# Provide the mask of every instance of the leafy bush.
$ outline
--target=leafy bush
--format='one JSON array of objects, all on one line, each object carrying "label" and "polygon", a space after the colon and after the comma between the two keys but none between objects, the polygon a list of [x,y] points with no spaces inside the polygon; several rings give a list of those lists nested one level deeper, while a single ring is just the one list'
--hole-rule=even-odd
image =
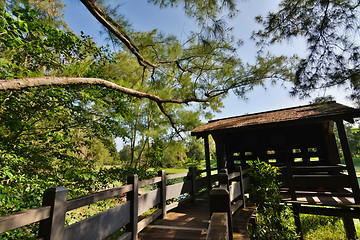
[{"label": "leafy bush", "polygon": [[331,216],[314,215],[304,214],[300,214],[303,235],[305,239],[329,239],[327,240],[334,239],[347,239],[343,223],[340,218]]},{"label": "leafy bush", "polygon": [[249,226],[250,235],[252,239],[296,239],[295,227],[293,221],[293,215],[291,210],[288,206],[281,203],[281,197],[279,189],[279,182],[277,181],[277,177],[280,173],[277,167],[274,167],[267,163],[257,160],[250,164],[250,171],[249,173],[252,178],[251,192],[250,199],[257,207],[256,214],[257,212],[258,219],[257,223]]}]

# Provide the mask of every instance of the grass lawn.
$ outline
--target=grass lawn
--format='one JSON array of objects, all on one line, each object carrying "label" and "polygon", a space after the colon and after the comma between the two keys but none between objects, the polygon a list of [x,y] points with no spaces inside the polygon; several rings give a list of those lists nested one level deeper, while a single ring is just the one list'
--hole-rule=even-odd
[{"label": "grass lawn", "polygon": [[360,174],[360,158],[354,157],[353,156],[353,160],[356,172]]},{"label": "grass lawn", "polygon": [[[340,218],[316,215],[300,214],[302,225],[302,229],[304,234],[303,236],[305,240],[315,239],[318,240],[332,240],[347,239],[346,234],[342,220]],[[355,219],[354,222],[358,238],[360,236],[360,224],[359,220]]]},{"label": "grass lawn", "polygon": [[188,172],[188,169],[186,168],[166,168],[164,169],[167,174],[176,174]]}]

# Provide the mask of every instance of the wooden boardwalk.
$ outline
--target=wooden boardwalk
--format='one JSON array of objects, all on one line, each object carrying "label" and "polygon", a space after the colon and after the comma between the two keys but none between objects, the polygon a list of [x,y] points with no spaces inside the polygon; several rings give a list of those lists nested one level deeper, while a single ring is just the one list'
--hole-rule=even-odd
[{"label": "wooden boardwalk", "polygon": [[[209,206],[208,201],[200,199],[193,203],[189,202],[167,213],[165,218],[156,220],[139,233],[139,240],[166,240],[170,239],[181,240],[191,240],[206,239],[208,226],[210,221]],[[246,228],[247,222],[253,211],[252,207],[244,209],[240,209],[233,217],[234,240],[245,240],[250,239]]]},{"label": "wooden boardwalk", "polygon": [[208,225],[209,225],[210,216],[209,211],[209,203],[204,200],[198,200],[193,203],[187,203],[167,213],[164,219],[159,219],[155,220],[152,224],[147,226],[144,230],[139,233],[139,240],[149,240],[156,239],[160,240],[175,239],[189,240],[198,239],[206,239]]}]

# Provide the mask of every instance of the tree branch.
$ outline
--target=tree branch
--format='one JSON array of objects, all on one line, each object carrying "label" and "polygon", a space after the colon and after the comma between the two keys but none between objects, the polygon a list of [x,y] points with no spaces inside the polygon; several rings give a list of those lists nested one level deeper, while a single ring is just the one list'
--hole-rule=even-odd
[{"label": "tree branch", "polygon": [[137,59],[139,64],[144,67],[149,66],[153,68],[157,68],[158,64],[171,63],[175,62],[176,64],[180,61],[179,59],[165,60],[154,63],[151,62],[141,55],[139,49],[127,34],[125,29],[117,22],[113,19],[107,14],[96,4],[94,0],[81,0],[81,1],[93,16],[105,27],[121,41],[131,52]]},{"label": "tree branch", "polygon": [[180,132],[177,128],[174,122],[173,121],[172,117],[167,113],[162,104],[163,103],[157,102],[157,104],[160,110],[169,120],[172,126],[172,127],[181,139],[184,140],[180,133]]},{"label": "tree branch", "polygon": [[198,98],[174,99],[170,99],[162,98],[158,96],[153,94],[135,90],[121,86],[115,83],[105,80],[97,78],[85,78],[63,77],[39,77],[37,78],[26,78],[20,79],[0,80],[0,91],[18,90],[31,87],[50,86],[56,86],[79,85],[96,85],[105,87],[130,95],[139,98],[145,98],[156,102],[157,103],[167,103],[186,104],[192,102],[207,102],[211,99],[219,95],[220,94],[211,95],[206,98]]}]

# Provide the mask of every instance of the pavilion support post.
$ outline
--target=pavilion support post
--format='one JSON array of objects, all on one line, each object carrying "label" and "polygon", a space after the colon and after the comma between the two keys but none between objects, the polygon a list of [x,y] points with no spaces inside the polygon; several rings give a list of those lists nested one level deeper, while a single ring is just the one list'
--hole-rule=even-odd
[{"label": "pavilion support post", "polygon": [[193,167],[189,167],[190,180],[191,184],[191,189],[190,194],[192,198],[192,202],[195,202],[196,198],[196,190],[195,179],[196,181],[195,168]]},{"label": "pavilion support post", "polygon": [[217,169],[219,170],[224,168],[226,167],[225,150],[224,144],[222,140],[221,136],[214,134],[212,134],[214,141],[215,139],[216,147],[217,165]]},{"label": "pavilion support post", "polygon": [[207,184],[207,187],[209,191],[212,189],[211,174],[211,167],[210,158],[209,141],[209,137],[207,134],[204,138],[205,155],[206,165]]},{"label": "pavilion support post", "polygon": [[357,239],[356,234],[356,230],[354,224],[353,219],[349,217],[343,217],[343,221],[346,233],[347,239],[351,239],[352,240]]},{"label": "pavilion support post", "polygon": [[162,210],[162,218],[165,218],[166,214],[166,177],[165,170],[160,170],[157,175],[161,177],[161,182],[158,183],[158,187],[160,190],[160,202],[159,206]]},{"label": "pavilion support post", "polygon": [[299,238],[297,239],[301,240],[303,239],[301,223],[300,218],[299,210],[300,204],[296,203],[293,203],[292,206],[294,217],[296,229],[296,232]]},{"label": "pavilion support post", "polygon": [[334,121],[329,121],[328,123],[324,123],[324,133],[326,144],[327,148],[326,146],[327,155],[329,159],[330,163],[332,163],[332,165],[340,164],[340,158],[338,149],[334,132]]},{"label": "pavilion support post", "polygon": [[[287,174],[287,178],[289,190],[290,196],[291,194],[291,199],[292,201],[296,201],[297,200],[296,193],[296,188],[292,166],[290,162],[287,162],[286,164]],[[303,238],[302,234],[302,230],[300,218],[299,209],[301,205],[297,203],[292,203],[292,208],[294,216],[295,224],[296,228],[296,232],[300,240],[304,239]]]},{"label": "pavilion support post", "polygon": [[245,189],[244,185],[243,176],[242,166],[239,166],[238,170],[239,170],[240,175],[240,179],[239,179],[241,191],[241,196],[243,203],[243,208],[246,208],[246,204]]},{"label": "pavilion support post", "polygon": [[65,220],[66,210],[66,205],[68,193],[68,189],[64,187],[58,187],[54,188],[47,189],[44,193],[42,206],[51,206],[50,217],[47,219],[40,221],[39,233],[38,237],[47,240],[62,240],[64,237]]},{"label": "pavilion support post", "polygon": [[296,193],[296,186],[295,184],[293,171],[291,163],[287,162],[286,165],[287,174],[287,178],[289,190],[290,196],[291,194],[291,199],[292,201],[296,201],[297,200]]},{"label": "pavilion support post", "polygon": [[357,179],[354,165],[349,146],[347,139],[345,130],[344,125],[342,120],[338,120],[337,119],[336,124],[338,131],[342,149],[347,169],[350,179],[352,185],[352,189],[355,201],[355,204],[360,204],[360,192],[359,185]]},{"label": "pavilion support post", "polygon": [[136,175],[129,175],[127,179],[127,183],[132,185],[133,186],[133,190],[127,193],[127,201],[130,201],[130,221],[126,226],[126,230],[127,232],[131,232],[131,239],[133,240],[137,240],[138,238],[138,175],[134,174]]},{"label": "pavilion support post", "polygon": [[228,174],[226,169],[221,169],[218,175],[219,183],[220,187],[224,186],[228,191],[229,189],[229,179]]}]

